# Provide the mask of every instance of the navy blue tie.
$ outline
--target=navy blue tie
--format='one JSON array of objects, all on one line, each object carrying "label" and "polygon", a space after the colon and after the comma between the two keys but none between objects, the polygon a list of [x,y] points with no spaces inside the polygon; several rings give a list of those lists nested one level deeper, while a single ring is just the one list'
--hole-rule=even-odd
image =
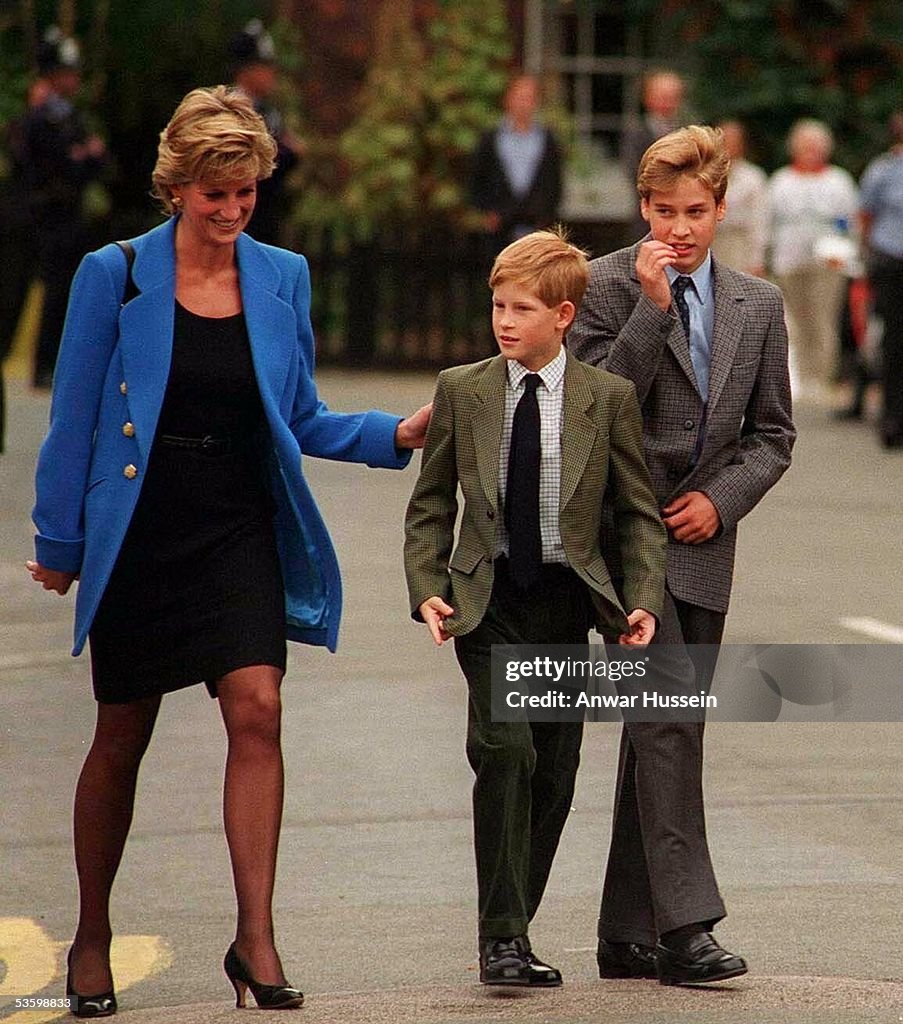
[{"label": "navy blue tie", "polygon": [[690,310],[685,295],[687,289],[693,285],[692,279],[688,276],[684,275],[679,275],[672,284],[672,290],[674,299],[688,342],[690,338]]},{"label": "navy blue tie", "polygon": [[515,583],[525,589],[535,582],[539,575],[542,562],[542,550],[539,509],[540,460],[541,453],[540,432],[540,415],[536,390],[542,379],[538,374],[528,374],[524,379],[524,391],[514,412],[507,475],[505,505],[505,520],[509,542],[509,572]]}]

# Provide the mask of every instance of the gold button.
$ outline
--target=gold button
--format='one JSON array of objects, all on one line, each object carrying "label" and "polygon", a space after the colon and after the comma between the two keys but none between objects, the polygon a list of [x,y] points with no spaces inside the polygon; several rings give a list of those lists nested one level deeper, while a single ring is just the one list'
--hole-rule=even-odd
[{"label": "gold button", "polygon": [[133,479],[137,476],[138,472],[137,468],[132,464],[128,464],[123,471],[124,476],[129,479]]},{"label": "gold button", "polygon": [[128,390],[127,382],[122,381],[119,386],[120,393],[123,395],[126,395]]},{"label": "gold button", "polygon": [[135,436],[135,429],[134,425],[130,422],[126,422],[122,428],[122,432],[125,436],[130,438]]}]

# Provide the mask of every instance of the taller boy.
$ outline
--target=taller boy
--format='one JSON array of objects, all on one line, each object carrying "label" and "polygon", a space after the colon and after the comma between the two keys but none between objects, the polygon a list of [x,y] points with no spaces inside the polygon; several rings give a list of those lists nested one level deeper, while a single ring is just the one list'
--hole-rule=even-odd
[{"label": "taller boy", "polygon": [[[642,409],[645,455],[668,534],[667,590],[656,642],[719,645],[731,590],[737,525],[787,470],[795,435],[791,412],[786,333],[781,295],[773,285],[716,263],[709,252],[717,225],[724,215],[729,162],[720,130],[692,125],[663,136],[647,149],[636,172],[641,211],[652,233],[638,244],[593,261],[585,302],[569,334],[568,347],[578,357],[634,381]],[[600,911],[598,962],[601,977],[656,976],[669,985],[715,981],[746,972],[744,961],[720,948],[710,931],[725,914],[707,848],[702,791],[702,724],[627,723],[622,736],[612,840]],[[699,665],[697,682],[707,689],[713,665]]]},{"label": "taller boy", "polygon": [[[495,722],[490,711],[490,653],[492,644],[584,643],[591,624],[629,644],[650,641],[663,594],[665,537],[643,460],[640,413],[631,383],[581,363],[564,351],[561,344],[586,286],[588,271],[585,255],[553,232],[535,232],[509,245],[497,257],[489,280],[493,291],[493,327],[501,355],[440,373],[420,473],[406,516],[405,565],[413,617],[426,622],[437,644],[454,635],[456,654],[469,688],[467,754],[476,776],[473,801],[479,915],[480,979],[485,984],[560,985],[561,973],[534,957],[526,931],[541,899],[572,797],[582,735],[582,722]],[[624,567],[623,606],[615,592],[599,544],[603,496],[613,493],[618,552]],[[453,552],[458,486],[465,499],[459,539]]]}]

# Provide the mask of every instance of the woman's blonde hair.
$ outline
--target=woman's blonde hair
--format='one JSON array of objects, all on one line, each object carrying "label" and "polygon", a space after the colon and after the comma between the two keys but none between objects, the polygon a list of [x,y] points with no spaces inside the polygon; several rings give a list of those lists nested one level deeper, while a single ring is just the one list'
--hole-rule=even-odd
[{"label": "woman's blonde hair", "polygon": [[198,181],[219,184],[253,178],[259,180],[270,176],[275,166],[277,147],[262,117],[256,112],[250,99],[241,91],[221,86],[195,89],[185,96],[160,135],[157,160],[152,176],[152,193],[160,202],[168,214],[173,214],[172,186]]},{"label": "woman's blonde hair", "polygon": [[676,130],[658,139],[644,153],[637,171],[637,191],[642,198],[648,200],[653,191],[668,191],[675,187],[682,176],[687,175],[700,181],[713,192],[716,203],[724,198],[727,188],[730,162],[721,129],[707,126],[691,125]]},{"label": "woman's blonde hair", "polygon": [[560,226],[553,230],[535,231],[506,246],[496,257],[488,282],[492,289],[506,282],[512,282],[533,292],[546,306],[551,307],[567,300],[578,306],[588,283],[589,271],[586,253],[567,241],[566,234]]}]

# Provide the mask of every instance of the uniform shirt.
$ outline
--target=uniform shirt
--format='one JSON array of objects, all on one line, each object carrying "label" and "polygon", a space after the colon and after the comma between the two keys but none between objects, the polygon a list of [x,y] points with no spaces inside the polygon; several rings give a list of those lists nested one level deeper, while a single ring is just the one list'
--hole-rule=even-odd
[{"label": "uniform shirt", "polygon": [[[559,528],[559,516],[561,461],[561,434],[563,414],[564,376],[567,355],[562,347],[557,357],[537,372],[543,381],[536,391],[540,415],[541,457],[540,470],[540,529],[542,542],[543,562],[567,564]],[[507,362],[508,374],[499,461],[499,506],[504,510],[509,454],[515,408],[524,392],[523,380],[531,371],[514,359]],[[495,555],[508,553],[508,536],[502,515],[498,535],[499,547]]]}]

